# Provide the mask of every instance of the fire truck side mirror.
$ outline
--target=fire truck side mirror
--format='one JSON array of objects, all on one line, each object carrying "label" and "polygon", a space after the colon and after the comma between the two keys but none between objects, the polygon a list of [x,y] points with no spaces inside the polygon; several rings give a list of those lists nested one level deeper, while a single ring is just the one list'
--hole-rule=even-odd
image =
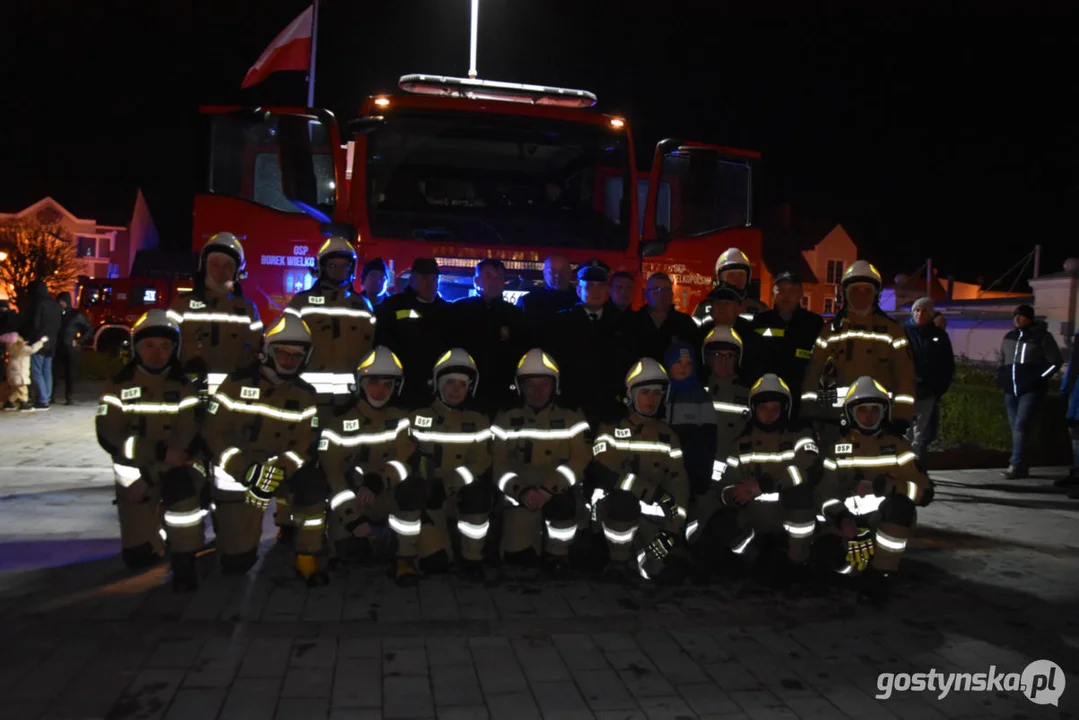
[{"label": "fire truck side mirror", "polygon": [[302,115],[281,115],[277,117],[279,137],[279,162],[281,173],[281,187],[283,195],[293,204],[306,213],[323,221],[331,220],[318,208],[319,196],[314,165],[314,151],[310,123],[316,120],[310,116]]},{"label": "fire truck side mirror", "polygon": [[385,124],[386,117],[382,116],[365,116],[353,120],[349,123],[348,128],[351,132],[357,135],[366,135],[381,127]]}]

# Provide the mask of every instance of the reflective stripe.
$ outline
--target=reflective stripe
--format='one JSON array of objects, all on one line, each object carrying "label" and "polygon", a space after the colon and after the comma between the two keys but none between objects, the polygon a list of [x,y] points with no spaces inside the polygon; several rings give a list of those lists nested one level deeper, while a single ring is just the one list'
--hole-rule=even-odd
[{"label": "reflective stripe", "polygon": [[619,440],[612,436],[607,434],[602,434],[596,438],[596,444],[603,442],[607,442],[617,449],[635,452],[660,452],[669,455],[672,453],[672,446],[666,443],[650,441],[639,441]]},{"label": "reflective stripe", "polygon": [[833,404],[833,407],[838,408],[842,408],[845,403],[846,396],[850,389],[850,386],[841,386],[836,388],[836,399]]},{"label": "reflective stripe", "polygon": [[300,412],[283,410],[261,403],[237,402],[230,398],[224,393],[219,392],[214,395],[214,400],[222,403],[227,408],[232,411],[247,414],[261,415],[273,419],[296,423],[308,420],[317,414],[316,406],[311,406]]},{"label": "reflective stripe", "polygon": [[789,465],[787,468],[790,476],[792,480],[793,485],[796,486],[800,485],[804,481],[797,467],[793,465]]},{"label": "reflective stripe", "polygon": [[184,409],[196,407],[199,403],[199,399],[194,396],[182,399],[179,403],[124,403],[114,395],[104,395],[100,401],[118,408],[122,413],[141,414],[177,414]]},{"label": "reflective stripe", "polygon": [[756,332],[764,337],[785,337],[785,328],[757,328]]},{"label": "reflective stripe", "polygon": [[811,536],[815,529],[815,522],[810,521],[802,523],[783,522],[784,528],[789,535],[794,538],[802,538]]},{"label": "reflective stripe", "polygon": [[255,321],[249,324],[249,329],[253,332],[261,332],[264,326],[261,321]]},{"label": "reflective stripe", "polygon": [[642,578],[646,580],[651,580],[651,577],[644,568],[647,561],[647,552],[643,550],[637,553],[637,564],[639,573]]},{"label": "reflective stripe", "polygon": [[801,395],[801,400],[806,401],[815,401],[819,398],[816,392],[809,391],[805,392]]},{"label": "reflective stripe", "polygon": [[346,317],[365,318],[369,319],[373,316],[367,311],[341,307],[332,307],[308,305],[303,307],[297,312],[296,308],[288,308],[285,312],[302,317],[306,317],[312,315],[320,315],[336,317]]},{"label": "reflective stripe", "polygon": [[835,460],[836,464],[840,467],[877,467],[900,466],[904,465],[916,459],[916,455],[912,452],[908,451],[898,456],[890,455],[871,457],[860,457],[839,458]]},{"label": "reflective stripe", "polygon": [[915,398],[912,396],[903,394],[899,394],[894,396],[894,402],[898,404],[904,404],[913,405],[915,402]]},{"label": "reflective stripe", "polygon": [[[261,322],[253,321],[248,315],[237,315],[225,313],[209,312],[184,312],[179,318],[178,322],[182,324],[188,322],[198,322],[234,324],[243,324],[254,330],[256,322],[260,328],[256,328],[261,330]],[[173,318],[176,321],[177,313],[171,311]]]},{"label": "reflective stripe", "polygon": [[729,456],[726,461],[726,464],[731,467],[740,467],[740,461],[737,457]]},{"label": "reflective stripe", "polygon": [[389,524],[392,530],[398,534],[411,537],[420,535],[421,529],[421,520],[417,520],[411,521],[407,520],[403,520],[393,515],[389,515]]},{"label": "reflective stripe", "polygon": [[313,386],[318,394],[328,394],[347,395],[352,393],[350,386],[355,384],[356,380],[352,373],[306,372],[301,375],[301,379]]},{"label": "reflective stripe", "polygon": [[219,459],[218,465],[223,469],[227,467],[227,464],[230,459],[241,452],[239,448],[231,447],[223,451]]},{"label": "reflective stripe", "polygon": [[754,501],[759,502],[780,502],[780,495],[777,491],[772,493],[763,493],[754,498]]},{"label": "reflective stripe", "polygon": [[716,411],[725,413],[738,414],[740,415],[748,412],[748,406],[736,404],[714,401],[713,406]]},{"label": "reflective stripe", "polygon": [[756,463],[760,464],[767,463],[780,463],[794,459],[795,455],[794,449],[777,453],[757,453],[757,452],[739,455],[739,459],[741,463]]},{"label": "reflective stripe", "polygon": [[446,443],[453,444],[467,444],[485,442],[489,440],[492,434],[489,429],[476,432],[435,432],[420,430],[413,426],[411,430],[411,434],[417,441],[424,442]]},{"label": "reflective stripe", "polygon": [[885,333],[877,333],[866,331],[849,330],[838,334],[828,336],[826,340],[818,337],[818,344],[826,348],[828,344],[833,344],[852,339],[857,339],[884,342],[898,349],[904,347],[908,341],[905,337],[897,339]]},{"label": "reflective stripe", "polygon": [[697,520],[689,522],[686,528],[686,538],[688,542],[698,531],[699,529],[699,521]]},{"label": "reflective stripe", "polygon": [[323,430],[322,437],[337,446],[350,447],[367,444],[377,444],[391,442],[397,439],[401,432],[409,428],[409,419],[400,419],[397,429],[381,431],[374,433],[363,433],[352,435],[342,436],[331,430]]},{"label": "reflective stripe", "polygon": [[564,476],[567,480],[570,486],[574,486],[577,481],[576,475],[572,469],[564,464],[556,467],[556,471]]},{"label": "reflective stripe", "polygon": [[683,457],[683,451],[679,448],[672,448],[668,455],[672,459],[679,459]]},{"label": "reflective stripe", "polygon": [[915,482],[911,481],[907,481],[907,497],[912,501],[917,501],[919,491],[919,487]]},{"label": "reflective stripe", "polygon": [[636,479],[636,475],[632,473],[628,473],[622,480],[620,483],[620,490],[630,491],[631,490]]},{"label": "reflective stripe", "polygon": [[164,520],[165,524],[173,527],[191,527],[201,524],[208,511],[200,508],[195,510],[183,512],[171,511],[164,512]]},{"label": "reflective stripe", "polygon": [[746,550],[755,537],[755,531],[750,530],[749,534],[740,542],[731,548],[732,552],[740,555]]},{"label": "reflective stripe", "polygon": [[183,315],[174,311],[170,309],[166,311],[167,317],[177,324],[183,324]]},{"label": "reflective stripe", "polygon": [[604,534],[607,540],[614,544],[626,544],[631,543],[637,531],[637,527],[630,528],[629,530],[621,531],[614,530],[610,528],[604,522],[603,527]]},{"label": "reflective stripe", "polygon": [[294,517],[294,522],[298,521],[298,524],[302,527],[312,528],[324,525],[324,517],[320,515],[315,516],[299,517]]},{"label": "reflective stripe", "polygon": [[284,453],[284,457],[294,464],[296,469],[298,469],[304,465],[304,461],[298,454],[293,451],[289,450]]},{"label": "reflective stripe", "polygon": [[403,482],[408,477],[409,473],[408,469],[402,462],[393,459],[386,464],[393,469],[398,474],[399,480]]},{"label": "reflective stripe", "polygon": [[546,530],[549,539],[561,542],[569,542],[573,540],[577,532],[577,526],[575,525],[569,527],[561,528],[553,526],[551,521],[546,521]]},{"label": "reflective stripe", "polygon": [[582,421],[567,429],[549,429],[527,428],[515,430],[507,430],[498,426],[491,426],[490,431],[494,437],[500,440],[521,439],[548,440],[563,440],[575,438],[589,428],[588,423]]},{"label": "reflective stripe", "polygon": [[236,492],[245,493],[247,489],[246,485],[240,483],[222,467],[214,465],[214,484],[217,489],[223,492]]},{"label": "reflective stripe", "polygon": [[336,494],[331,498],[330,503],[331,510],[336,510],[341,505],[345,503],[356,499],[355,493],[351,490],[345,490]]},{"label": "reflective stripe", "polygon": [[457,525],[458,531],[463,535],[474,540],[482,540],[486,538],[489,527],[489,521],[485,521],[481,524],[475,524],[467,522],[463,520],[458,520]]},{"label": "reflective stripe", "polygon": [[501,492],[506,493],[506,485],[510,483],[514,479],[518,477],[516,473],[511,472],[507,472],[500,477],[498,481],[498,487]]},{"label": "reflective stripe", "polygon": [[895,552],[901,552],[905,550],[907,539],[896,538],[878,530],[875,536],[876,542],[878,546],[884,549]]},{"label": "reflective stripe", "polygon": [[465,484],[466,485],[470,485],[474,480],[474,476],[466,466],[460,466],[455,468],[455,472],[459,475]]},{"label": "reflective stripe", "polygon": [[719,460],[715,460],[713,463],[712,480],[717,481],[721,480],[727,468],[727,464]]},{"label": "reflective stripe", "polygon": [[227,377],[227,373],[217,373],[211,372],[206,374],[208,392],[212,395],[216,393]]},{"label": "reflective stripe", "polygon": [[[884,496],[872,495],[860,496],[854,495],[845,499],[842,503],[853,515],[862,516],[870,514],[878,511],[885,498]],[[840,502],[837,500],[832,500],[828,502]]]},{"label": "reflective stripe", "polygon": [[663,507],[657,503],[647,503],[642,500],[640,502],[641,514],[666,519],[667,515]]},{"label": "reflective stripe", "polygon": [[807,452],[817,453],[818,449],[815,440],[811,437],[804,437],[797,440],[794,446],[795,451],[803,450]]},{"label": "reflective stripe", "polygon": [[1049,366],[1046,371],[1041,374],[1042,379],[1048,377],[1055,372],[1057,366],[1055,364]]},{"label": "reflective stripe", "polygon": [[835,461],[829,458],[824,458],[823,463],[824,467],[830,470],[834,470],[838,467]]},{"label": "reflective stripe", "polygon": [[141,471],[135,467],[119,464],[113,464],[114,476],[116,483],[126,488],[133,484],[141,478]]},{"label": "reflective stripe", "polygon": [[828,508],[834,505],[843,505],[843,502],[835,498],[830,498],[824,502],[821,506],[821,511],[822,515],[826,513]]},{"label": "reflective stripe", "polygon": [[893,341],[892,344],[895,349],[901,349],[909,344],[908,338],[900,338]]}]

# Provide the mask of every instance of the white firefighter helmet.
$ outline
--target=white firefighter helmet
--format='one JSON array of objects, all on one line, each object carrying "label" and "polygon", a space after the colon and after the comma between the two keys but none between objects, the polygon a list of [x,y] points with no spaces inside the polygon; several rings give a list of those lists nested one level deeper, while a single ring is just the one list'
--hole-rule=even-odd
[{"label": "white firefighter helmet", "polygon": [[789,386],[780,377],[772,373],[766,373],[755,382],[750,391],[749,402],[751,412],[754,418],[756,407],[760,404],[772,401],[780,401],[782,408],[782,417],[789,418],[792,405],[792,397]]},{"label": "white firefighter helmet", "polygon": [[702,345],[702,357],[705,364],[710,365],[709,354],[725,350],[736,350],[738,354],[738,365],[740,365],[744,349],[744,343],[740,336],[730,325],[718,325],[713,327],[706,337]]},{"label": "white firefighter helmet", "polygon": [[637,394],[640,390],[650,386],[658,387],[664,392],[664,400],[666,400],[670,385],[669,378],[666,371],[662,365],[652,358],[642,358],[630,369],[625,378],[626,402],[635,412],[640,412],[637,403]]},{"label": "white firefighter helmet", "polygon": [[325,265],[328,260],[336,257],[349,260],[351,264],[346,281],[347,284],[351,284],[354,278],[357,262],[357,255],[354,248],[348,240],[339,236],[334,236],[327,239],[317,251],[317,268],[312,272],[320,277],[325,275]]},{"label": "white firefighter helmet", "polygon": [[[890,419],[891,405],[891,396],[886,388],[870,376],[860,376],[849,388],[844,398],[844,412],[846,421],[850,427],[858,427],[869,432],[876,432],[881,426]],[[863,405],[874,405],[879,406],[881,410],[878,420],[874,423],[868,425],[858,422],[856,411],[858,407]]]},{"label": "white firefighter helmet", "polygon": [[466,381],[469,387],[469,395],[475,395],[479,380],[478,369],[473,359],[467,351],[461,348],[453,348],[441,356],[435,364],[433,372],[433,382],[436,393],[442,397],[442,383],[446,380],[457,378]]},{"label": "white firefighter helmet", "polygon": [[877,269],[870,262],[863,260],[858,260],[848,267],[844,273],[841,280],[841,284],[844,290],[852,284],[861,282],[868,283],[874,286],[879,296],[882,286],[882,277]]},{"label": "white firefighter helmet", "polygon": [[519,393],[523,396],[523,384],[525,380],[534,377],[549,377],[553,379],[554,385],[554,394],[558,394],[560,390],[560,371],[558,366],[550,356],[539,348],[533,348],[523,355],[517,366],[516,375],[516,386]]},{"label": "white firefighter helmet", "polygon": [[383,378],[392,380],[394,385],[394,394],[400,393],[404,380],[403,366],[399,358],[388,347],[380,345],[371,350],[358,365],[356,369],[357,383],[356,387],[361,388],[365,379]]},{"label": "white firefighter helmet", "polygon": [[138,345],[140,341],[153,337],[160,337],[165,338],[173,342],[173,351],[170,361],[178,356],[181,342],[181,330],[178,322],[164,309],[154,308],[143,314],[134,324],[131,329],[131,338],[132,352],[135,358],[141,362],[138,353]]},{"label": "white firefighter helmet", "polygon": [[747,287],[751,277],[751,264],[749,258],[739,248],[731,247],[724,251],[716,260],[714,272],[715,278],[718,280],[721,273],[727,270],[743,270],[746,274],[746,283]]},{"label": "white firefighter helmet", "polygon": [[224,253],[233,259],[236,264],[236,274],[234,279],[238,278],[245,269],[245,259],[243,247],[234,234],[230,232],[218,232],[211,237],[201,251],[199,261],[199,269],[204,270],[207,256],[211,253],[216,252]]},{"label": "white firefighter helmet", "polygon": [[[262,361],[281,377],[286,378],[294,377],[303,372],[310,359],[313,345],[311,331],[307,324],[298,316],[290,313],[284,313],[277,321],[265,334],[263,341]],[[287,373],[282,372],[278,366],[274,357],[273,348],[278,345],[285,345],[301,347],[305,350],[304,357],[297,370]]]}]

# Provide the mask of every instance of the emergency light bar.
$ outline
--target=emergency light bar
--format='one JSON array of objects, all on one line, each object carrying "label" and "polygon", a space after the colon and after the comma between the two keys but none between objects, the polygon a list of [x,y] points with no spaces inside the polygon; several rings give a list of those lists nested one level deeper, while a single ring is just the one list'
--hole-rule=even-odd
[{"label": "emergency light bar", "polygon": [[463,78],[417,74],[411,74],[400,77],[399,86],[404,91],[416,94],[467,98],[474,100],[493,100],[572,108],[586,108],[594,106],[598,100],[593,93],[583,90]]}]

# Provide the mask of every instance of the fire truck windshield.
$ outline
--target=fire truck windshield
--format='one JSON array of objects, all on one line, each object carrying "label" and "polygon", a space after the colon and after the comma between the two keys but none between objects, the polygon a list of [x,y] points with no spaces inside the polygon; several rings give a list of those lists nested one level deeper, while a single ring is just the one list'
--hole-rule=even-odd
[{"label": "fire truck windshield", "polygon": [[368,210],[372,233],[378,237],[426,240],[475,245],[532,246],[621,250],[629,243],[629,195],[630,161],[625,134],[602,125],[475,112],[394,113],[380,129],[368,136],[366,163]]}]

